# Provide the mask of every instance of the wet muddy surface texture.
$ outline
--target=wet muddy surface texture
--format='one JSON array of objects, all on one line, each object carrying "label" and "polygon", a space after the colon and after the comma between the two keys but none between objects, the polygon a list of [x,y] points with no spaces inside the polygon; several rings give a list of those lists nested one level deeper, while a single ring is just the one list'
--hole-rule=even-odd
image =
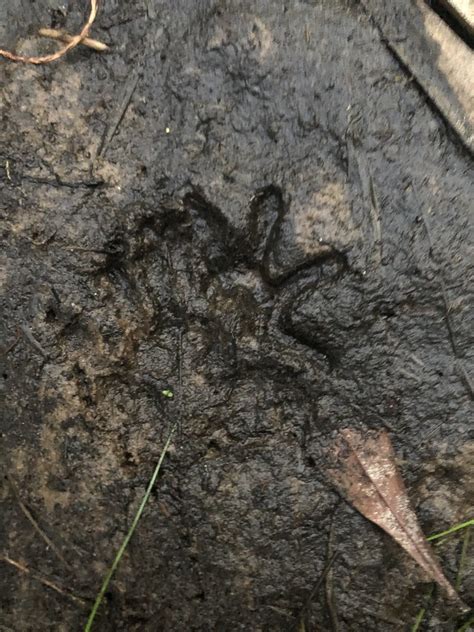
[{"label": "wet muddy surface texture", "polygon": [[[57,64],[36,68],[2,62],[0,159],[2,363],[0,629],[80,631],[105,573],[125,534],[174,421],[181,422],[160,479],[101,610],[96,629],[137,631],[336,630],[353,632],[408,629],[430,591],[426,577],[394,542],[342,501],[326,478],[324,450],[338,428],[360,425],[389,428],[409,492],[425,533],[433,533],[472,516],[474,443],[470,435],[472,395],[472,161],[411,78],[387,50],[374,23],[357,2],[304,2],[196,0],[122,2],[104,0],[92,34],[114,47],[106,56],[78,48]],[[0,19],[1,42],[30,53],[52,46],[34,37],[37,26],[64,25],[72,32],[80,26],[87,3],[8,1]],[[455,631],[461,622],[436,594],[425,617],[424,630]],[[437,549],[446,576],[456,582],[463,534]],[[472,605],[474,569],[468,553],[460,579],[460,594]],[[325,582],[313,591],[332,551],[339,553]]]}]

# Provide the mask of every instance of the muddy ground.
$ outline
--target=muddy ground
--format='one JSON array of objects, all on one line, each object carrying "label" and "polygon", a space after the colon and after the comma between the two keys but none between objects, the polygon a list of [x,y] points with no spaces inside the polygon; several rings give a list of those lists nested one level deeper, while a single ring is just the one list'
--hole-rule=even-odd
[{"label": "muddy ground", "polygon": [[[39,579],[0,559],[0,630],[81,630],[103,576],[127,530],[173,422],[181,422],[158,485],[101,610],[96,630],[288,631],[298,629],[359,632],[409,629],[430,588],[425,576],[396,544],[342,501],[326,478],[323,451],[337,427],[360,424],[389,428],[419,521],[428,535],[472,516],[474,443],[471,436],[472,308],[472,163],[467,152],[410,75],[390,53],[370,16],[357,1],[195,0],[104,1],[92,34],[114,47],[107,56],[77,49],[58,63],[40,68],[1,62],[0,208],[1,212],[2,474],[0,535],[2,554],[40,574]],[[0,16],[1,42],[29,53],[49,46],[33,36],[38,26],[65,25],[73,32],[81,22],[86,3],[10,0]],[[436,594],[421,629],[452,632],[462,623]],[[457,536],[437,550],[446,575],[455,582],[462,540]],[[465,564],[459,592],[472,605],[474,571],[471,553]],[[332,550],[339,552],[327,582],[308,601]],[[27,509],[53,546],[47,545],[23,510]],[[45,585],[45,578],[69,594],[62,594]]]}]

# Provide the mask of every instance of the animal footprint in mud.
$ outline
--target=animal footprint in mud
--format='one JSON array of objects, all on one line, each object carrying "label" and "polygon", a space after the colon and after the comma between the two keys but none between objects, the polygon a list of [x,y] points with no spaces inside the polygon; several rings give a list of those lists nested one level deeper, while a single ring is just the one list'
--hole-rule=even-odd
[{"label": "animal footprint in mud", "polygon": [[372,307],[367,299],[370,289],[363,277],[349,272],[344,255],[330,245],[318,244],[310,251],[301,250],[292,233],[287,204],[279,187],[271,185],[256,192],[250,201],[250,214],[246,230],[241,233],[232,226],[221,210],[214,206],[199,189],[194,188],[183,200],[190,224],[193,246],[204,260],[207,272],[220,274],[233,270],[257,269],[275,300],[279,304],[278,327],[287,335],[322,354],[326,359],[331,369],[339,365],[343,356],[347,367],[351,364],[351,354],[355,359],[362,346],[368,348],[367,339],[369,333],[377,340],[377,310]]},{"label": "animal footprint in mud", "polygon": [[365,343],[368,334],[377,318],[376,314],[368,306],[364,287],[359,279],[347,275],[341,278],[336,276],[304,290],[297,296],[289,310],[286,320],[285,332],[303,344],[313,348],[327,357],[332,367],[339,364],[342,356],[350,355],[351,350]]}]

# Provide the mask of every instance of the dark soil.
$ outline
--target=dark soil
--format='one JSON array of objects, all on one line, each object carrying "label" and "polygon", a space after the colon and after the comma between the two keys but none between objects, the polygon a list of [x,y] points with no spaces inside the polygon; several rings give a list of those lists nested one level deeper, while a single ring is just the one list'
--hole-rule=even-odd
[{"label": "dark soil", "polygon": [[[426,577],[391,539],[342,502],[327,480],[322,450],[338,427],[359,424],[389,428],[419,521],[427,534],[472,517],[474,444],[471,432],[473,331],[472,286],[472,161],[405,69],[391,56],[369,16],[356,1],[194,0],[104,1],[92,34],[113,46],[111,54],[99,55],[81,47],[56,64],[37,68],[1,62],[0,211],[1,215],[2,467],[0,540],[3,553],[86,602],[85,606],[0,559],[0,630],[81,630],[105,572],[125,534],[174,421],[181,423],[156,489],[109,592],[95,629],[106,631],[288,631],[296,629],[361,632],[409,629],[429,590]],[[30,53],[49,46],[33,37],[36,27],[64,23],[72,32],[80,24],[86,3],[39,1],[2,0],[1,42]],[[452,631],[461,623],[438,595],[430,606],[423,630]],[[455,581],[462,542],[459,536],[437,550],[447,577]],[[474,573],[471,554],[463,573],[460,594],[472,604]],[[328,582],[307,602],[332,550],[339,553]],[[18,496],[60,554],[48,547],[25,515]],[[174,400],[160,394],[171,388]]]}]

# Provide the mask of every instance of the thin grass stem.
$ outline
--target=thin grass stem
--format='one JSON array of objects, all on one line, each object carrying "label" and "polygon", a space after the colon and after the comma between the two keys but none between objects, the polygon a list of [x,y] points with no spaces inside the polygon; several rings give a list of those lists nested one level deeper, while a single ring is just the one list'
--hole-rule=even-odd
[{"label": "thin grass stem", "polygon": [[132,536],[140,520],[158,476],[165,456],[171,442],[172,437],[176,429],[177,425],[176,422],[172,427],[169,433],[165,444],[141,502],[135,514],[133,521],[105,577],[98,593],[83,632],[90,632],[92,629],[92,625],[102,602],[111,580],[120,562]]}]

